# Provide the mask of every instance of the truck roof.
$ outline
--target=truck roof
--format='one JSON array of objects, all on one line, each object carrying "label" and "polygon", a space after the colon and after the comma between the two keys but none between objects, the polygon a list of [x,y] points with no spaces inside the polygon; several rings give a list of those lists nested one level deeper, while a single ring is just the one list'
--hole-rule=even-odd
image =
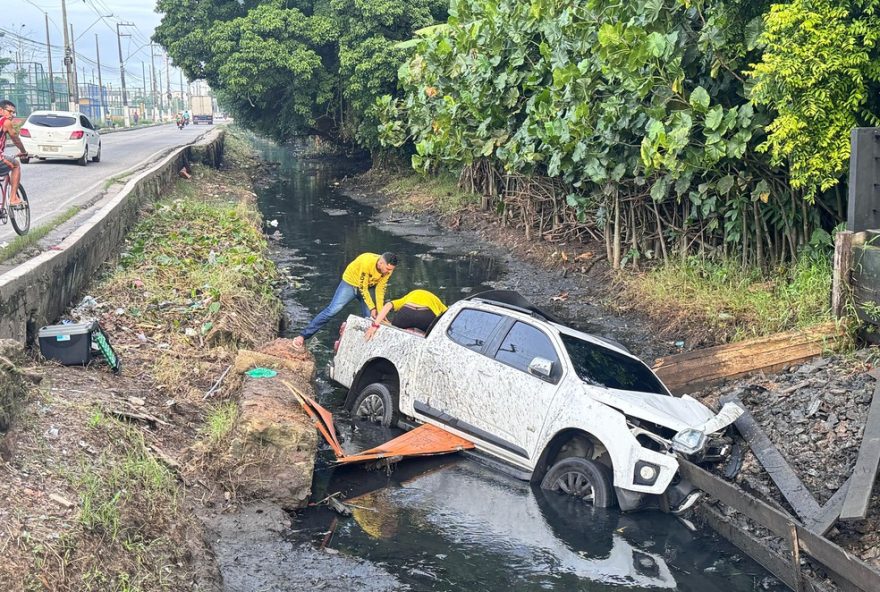
[{"label": "truck roof", "polygon": [[624,345],[614,339],[583,332],[567,326],[548,313],[538,308],[515,290],[491,290],[472,295],[464,300],[483,302],[532,316],[551,323],[559,332],[580,338],[587,338],[603,345],[609,346],[629,356],[634,357]]},{"label": "truck roof", "polygon": [[557,324],[563,324],[548,313],[538,308],[516,291],[512,290],[491,290],[469,296],[464,300],[473,300],[485,302],[541,318],[549,322]]}]

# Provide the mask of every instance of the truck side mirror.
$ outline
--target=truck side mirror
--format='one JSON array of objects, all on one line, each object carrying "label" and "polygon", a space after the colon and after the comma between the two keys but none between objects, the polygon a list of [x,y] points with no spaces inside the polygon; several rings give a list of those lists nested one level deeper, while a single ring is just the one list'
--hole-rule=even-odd
[{"label": "truck side mirror", "polygon": [[553,362],[547,359],[540,357],[533,358],[528,367],[528,370],[530,374],[544,378],[550,378],[553,368]]}]

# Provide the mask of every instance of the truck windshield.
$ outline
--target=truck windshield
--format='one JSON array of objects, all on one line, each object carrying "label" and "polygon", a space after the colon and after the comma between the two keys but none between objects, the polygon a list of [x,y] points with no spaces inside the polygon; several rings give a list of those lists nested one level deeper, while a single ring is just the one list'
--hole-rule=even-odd
[{"label": "truck windshield", "polygon": [[661,394],[668,393],[653,373],[642,363],[629,357],[599,345],[562,333],[561,338],[578,376],[586,383],[607,388]]}]

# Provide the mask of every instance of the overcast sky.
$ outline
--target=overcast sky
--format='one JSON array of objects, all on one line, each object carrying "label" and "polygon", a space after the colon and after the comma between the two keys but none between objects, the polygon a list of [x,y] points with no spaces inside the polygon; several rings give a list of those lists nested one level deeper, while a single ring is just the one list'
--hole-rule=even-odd
[{"label": "overcast sky", "polygon": [[[135,27],[120,27],[121,33],[132,35],[121,38],[123,58],[125,62],[127,87],[142,85],[142,61],[149,78],[150,54],[149,40],[162,17],[154,11],[155,0],[66,0],[68,25],[73,25],[76,53],[82,57],[77,66],[81,77],[84,65],[86,78],[90,80],[96,68],[96,34],[99,49],[104,83],[111,82],[115,87],[119,82],[119,54],[116,31],[116,23],[133,23]],[[24,61],[47,62],[45,47],[46,38],[45,13],[49,15],[49,34],[53,52],[53,70],[59,71],[63,68],[61,48],[63,44],[61,0],[11,0],[11,9],[6,11],[0,29],[27,38],[23,40],[8,34],[0,39],[0,56],[15,59],[22,53]],[[177,70],[171,72],[172,89],[176,89],[179,81]],[[156,56],[155,65],[164,72],[164,59]],[[10,0],[6,0],[5,6],[10,8]],[[42,44],[28,43],[28,39]]]}]

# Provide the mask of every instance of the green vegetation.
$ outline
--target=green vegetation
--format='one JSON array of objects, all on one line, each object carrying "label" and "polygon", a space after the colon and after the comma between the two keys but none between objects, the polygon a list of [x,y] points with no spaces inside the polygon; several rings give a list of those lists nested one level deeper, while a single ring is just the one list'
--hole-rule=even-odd
[{"label": "green vegetation", "polygon": [[669,329],[675,330],[680,327],[697,328],[696,335],[712,335],[712,340],[732,341],[805,327],[832,320],[830,305],[831,266],[826,258],[804,255],[790,269],[781,268],[768,276],[755,269],[744,270],[737,262],[711,262],[692,257],[677,263],[671,263],[641,275],[627,275],[619,277],[624,286],[619,302],[647,302],[653,316],[667,320]]},{"label": "green vegetation", "polygon": [[87,529],[105,534],[109,541],[116,542],[122,538],[128,542],[142,537],[145,530],[158,529],[162,524],[145,524],[148,515],[157,518],[156,509],[176,513],[179,493],[176,480],[169,470],[157,461],[149,451],[139,430],[117,422],[105,422],[97,427],[108,440],[108,446],[96,462],[89,458],[88,465],[81,468],[76,486],[80,493],[81,503],[80,522]]},{"label": "green vegetation", "polygon": [[214,447],[220,444],[232,431],[238,416],[238,406],[236,402],[231,402],[227,401],[220,404],[209,413],[205,421],[203,432],[206,442],[209,447]]},{"label": "green vegetation", "polygon": [[427,210],[435,211],[441,214],[450,214],[460,210],[470,205],[479,204],[480,197],[459,187],[458,179],[448,174],[439,174],[428,178],[418,175],[397,176],[382,189],[393,197],[390,205],[393,209],[406,212],[423,212]]},{"label": "green vegetation", "polygon": [[457,176],[463,188],[494,198],[505,219],[515,218],[564,240],[590,233],[603,236],[614,268],[629,260],[679,260],[693,253],[716,260],[739,258],[742,266],[770,267],[795,261],[817,229],[831,230],[843,218],[850,127],[877,124],[880,104],[880,0],[792,0],[782,3],[739,0],[652,0],[636,3],[600,1],[574,4],[561,0],[406,0],[401,2],[212,0],[193,7],[171,0],[160,0],[157,10],[166,13],[155,37],[192,78],[206,78],[243,123],[282,140],[306,132],[410,156],[415,170]]},{"label": "green vegetation", "polygon": [[82,209],[77,206],[71,206],[70,208],[52,218],[49,222],[38,226],[29,230],[27,234],[15,237],[4,247],[0,249],[0,262],[5,261],[26,250],[36,245],[43,238],[53,230],[70,219]]}]

